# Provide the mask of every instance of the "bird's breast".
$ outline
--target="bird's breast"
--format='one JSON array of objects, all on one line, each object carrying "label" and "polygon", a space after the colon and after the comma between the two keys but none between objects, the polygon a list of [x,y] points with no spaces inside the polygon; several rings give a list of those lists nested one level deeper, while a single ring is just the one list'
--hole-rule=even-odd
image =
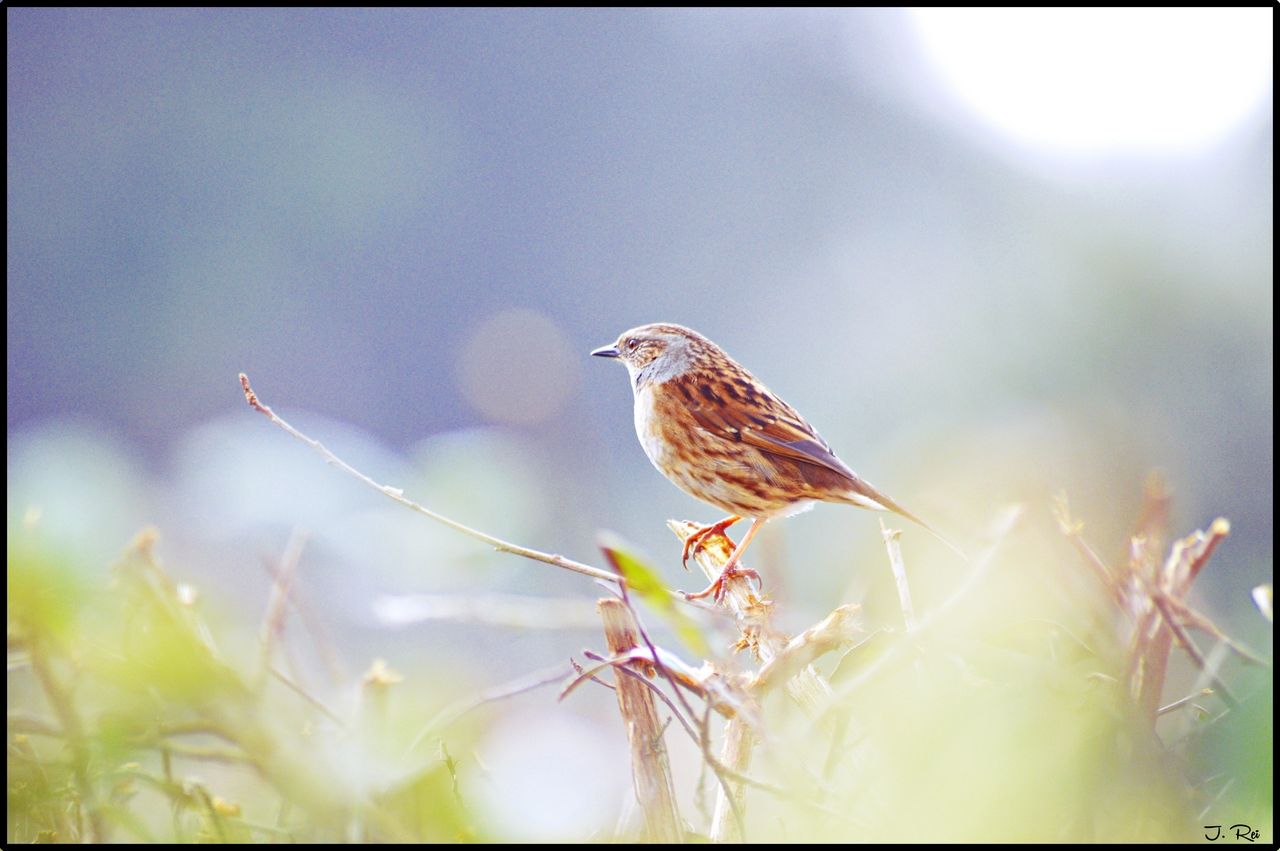
[{"label": "bird's breast", "polygon": [[755,450],[738,443],[730,443],[702,428],[693,418],[688,408],[689,401],[666,384],[650,384],[637,389],[635,400],[635,425],[638,438],[651,463],[671,481],[688,494],[734,514],[753,517],[770,515],[793,502],[787,495],[780,502],[765,491],[765,484],[770,468]]},{"label": "bird's breast", "polygon": [[635,395],[634,422],[637,436],[647,456],[654,465],[665,474],[670,464],[673,447],[664,427],[664,416],[657,409],[657,400],[653,385],[648,385],[638,388]]}]

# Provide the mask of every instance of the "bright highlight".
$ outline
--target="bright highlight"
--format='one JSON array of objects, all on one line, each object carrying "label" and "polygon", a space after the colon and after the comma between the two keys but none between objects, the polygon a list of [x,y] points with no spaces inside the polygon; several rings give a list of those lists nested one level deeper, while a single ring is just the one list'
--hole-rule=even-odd
[{"label": "bright highlight", "polygon": [[957,97],[994,127],[1024,144],[1057,152],[1111,152],[1192,149],[1216,140],[1255,109],[1272,85],[1272,12],[1266,9],[913,9],[911,17],[928,54]]}]

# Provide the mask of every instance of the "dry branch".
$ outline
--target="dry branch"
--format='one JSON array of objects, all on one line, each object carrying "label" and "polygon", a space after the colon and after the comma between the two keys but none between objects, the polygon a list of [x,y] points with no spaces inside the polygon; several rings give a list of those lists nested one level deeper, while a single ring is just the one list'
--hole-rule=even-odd
[{"label": "dry branch", "polygon": [[[663,728],[650,690],[630,677],[615,676],[616,692],[631,748],[633,778],[637,801],[643,814],[646,838],[651,841],[669,843],[680,842],[683,837],[663,735]],[[606,598],[599,601],[598,608],[603,622],[606,641],[610,651],[615,656],[629,652],[639,646],[638,627],[626,605],[620,600]]]},{"label": "dry branch", "polygon": [[749,689],[759,694],[775,686],[779,681],[788,680],[806,670],[813,671],[808,666],[822,655],[852,642],[859,631],[855,618],[861,607],[856,604],[846,604],[837,608],[819,623],[793,638],[783,649],[761,667],[749,685]]},{"label": "dry branch", "polygon": [[1187,627],[1202,629],[1227,648],[1251,663],[1266,664],[1262,659],[1224,634],[1210,620],[1185,602],[1193,583],[1231,527],[1224,518],[1215,519],[1207,532],[1198,531],[1172,544],[1168,557],[1161,562],[1160,554],[1169,507],[1169,496],[1158,478],[1147,484],[1143,510],[1134,535],[1130,539],[1128,570],[1122,577],[1106,566],[1082,537],[1082,524],[1070,518],[1065,497],[1059,497],[1054,508],[1060,528],[1081,553],[1085,566],[1105,583],[1114,601],[1131,622],[1126,677],[1128,691],[1136,706],[1153,728],[1158,717],[1186,700],[1161,708],[1169,657],[1175,640],[1214,688],[1212,692],[1231,708],[1238,708],[1238,702],[1217,674],[1217,663],[1209,664],[1187,632]]},{"label": "dry branch", "polygon": [[[756,596],[749,579],[735,575],[727,581],[724,603],[733,613],[740,633],[737,649],[749,649],[760,662],[766,665],[787,647],[788,637],[771,626],[772,601]],[[786,690],[791,699],[811,717],[816,717],[822,703],[830,692],[829,686],[811,667],[806,666],[785,682]],[[706,535],[693,558],[709,579],[718,578],[735,545],[725,534]],[[683,541],[688,535],[702,527],[690,521],[668,520],[668,527]]]},{"label": "dry branch", "polygon": [[[756,595],[749,580],[741,575],[727,580],[724,604],[733,612],[740,635],[736,648],[750,650],[762,664],[761,672],[754,678],[756,701],[748,700],[726,723],[721,755],[717,762],[735,775],[745,775],[749,768],[756,737],[753,727],[758,724],[758,698],[768,688],[782,680],[789,696],[809,717],[816,718],[830,693],[828,683],[807,663],[832,645],[816,638],[829,639],[851,626],[852,607],[841,607],[820,625],[802,635],[791,654],[787,636],[773,629],[770,623],[771,601]],[[710,836],[716,842],[744,841],[740,825],[744,805],[745,785],[738,782],[722,785],[717,795]],[[718,578],[734,547],[733,543],[723,532],[704,537],[693,557],[710,581]],[[683,541],[702,527],[693,522],[669,520],[668,527]]]}]

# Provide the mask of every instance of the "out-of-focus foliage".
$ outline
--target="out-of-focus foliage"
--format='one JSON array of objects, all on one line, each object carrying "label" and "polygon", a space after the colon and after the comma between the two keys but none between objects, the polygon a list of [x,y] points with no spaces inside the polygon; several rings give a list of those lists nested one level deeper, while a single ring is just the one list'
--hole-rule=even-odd
[{"label": "out-of-focus foliage", "polygon": [[[10,534],[8,631],[10,656],[8,834],[9,841],[316,841],[320,840],[451,841],[475,836],[471,821],[456,792],[455,765],[446,752],[407,755],[388,706],[396,680],[380,663],[362,680],[359,711],[340,718],[290,679],[263,668],[260,658],[223,658],[193,589],[175,584],[155,560],[153,533],[142,533],[103,581],[72,583],[38,539],[38,528]],[[466,748],[467,734],[457,733],[453,746]]]},{"label": "out-of-focus foliage", "polygon": [[[953,563],[923,561],[913,578],[945,585],[951,597],[925,611],[917,631],[878,630],[842,654],[818,662],[831,684],[826,702],[803,712],[783,697],[768,699],[754,721],[760,739],[749,772],[775,791],[748,790],[745,824],[752,840],[893,841],[1188,841],[1213,824],[1247,824],[1271,836],[1271,670],[1211,653],[1210,683],[1228,685],[1235,696],[1196,692],[1183,674],[1171,677],[1170,697],[1191,696],[1157,723],[1140,708],[1130,687],[1133,625],[1095,578],[1044,540],[1015,534],[957,574]],[[174,582],[156,561],[154,532],[143,532],[100,582],[76,578],[58,560],[35,522],[9,531],[9,840],[276,841],[446,841],[548,838],[543,827],[487,824],[467,798],[490,769],[471,753],[484,730],[458,723],[457,710],[437,715],[438,695],[405,693],[403,676],[378,658],[351,686],[358,699],[336,711],[279,668],[272,644],[226,656],[217,633],[250,625],[240,616],[217,628],[206,620],[197,589]],[[699,832],[717,784],[699,781],[700,747],[669,722],[666,735],[689,830]],[[674,652],[700,665],[689,644],[710,646],[712,665],[729,677],[750,661],[732,653],[729,621],[681,612],[673,628],[698,634]],[[614,564],[638,584],[633,597],[672,619],[670,597],[635,557],[609,545]],[[572,784],[553,760],[521,769]],[[479,697],[471,706],[526,691],[523,686]],[[258,634],[260,644],[274,635],[270,613]],[[638,830],[634,818],[617,826],[623,838]],[[622,753],[615,770],[629,771]]]}]

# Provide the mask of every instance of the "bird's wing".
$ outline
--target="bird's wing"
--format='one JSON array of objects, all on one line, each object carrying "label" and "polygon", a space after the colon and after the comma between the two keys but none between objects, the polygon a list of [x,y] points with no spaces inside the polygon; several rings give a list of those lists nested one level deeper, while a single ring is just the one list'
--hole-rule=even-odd
[{"label": "bird's wing", "polygon": [[713,385],[689,386],[684,393],[692,418],[706,431],[722,440],[750,444],[772,461],[789,463],[812,485],[821,489],[843,494],[856,504],[868,509],[893,511],[923,525],[921,520],[859,476],[834,454],[828,443],[792,408],[746,374],[749,384],[726,380]]},{"label": "bird's wing", "polygon": [[967,561],[964,552],[922,519],[857,475],[834,454],[828,445],[795,410],[772,394],[743,370],[718,382],[697,384],[686,375],[673,379],[694,421],[708,433],[724,441],[749,444],[771,459],[795,464],[806,480],[823,489],[842,490],[850,502],[865,508],[893,512],[910,520],[930,532]]},{"label": "bird's wing", "polygon": [[726,442],[746,443],[768,455],[800,464],[817,466],[856,481],[857,477],[831,450],[827,443],[789,406],[753,381],[751,388],[725,380],[717,384],[691,388],[687,395],[689,412],[700,427]]}]

